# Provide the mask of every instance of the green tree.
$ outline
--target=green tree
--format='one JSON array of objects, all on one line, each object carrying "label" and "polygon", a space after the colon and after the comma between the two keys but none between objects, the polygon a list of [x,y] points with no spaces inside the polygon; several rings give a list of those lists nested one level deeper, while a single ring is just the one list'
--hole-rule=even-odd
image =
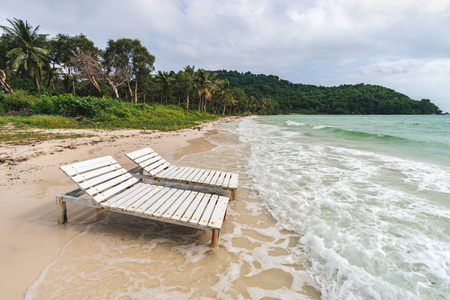
[{"label": "green tree", "polygon": [[183,98],[185,105],[186,110],[188,110],[190,102],[190,97],[192,93],[194,85],[194,72],[195,74],[194,68],[196,67],[187,66],[183,69],[185,70],[181,70],[175,75],[173,87],[175,93],[179,98]]},{"label": "green tree", "polygon": [[[155,57],[149,53],[149,52],[143,45],[142,47],[140,40],[134,39],[123,38],[116,41],[112,40],[108,40],[108,45],[104,52],[104,58],[107,65],[109,65],[111,61],[115,62],[116,67],[121,68],[126,75],[128,92],[129,99],[137,103],[138,99],[138,87],[140,82],[150,78],[150,74],[154,69],[154,65]],[[131,83],[134,79],[134,94],[131,87]]]},{"label": "green tree", "polygon": [[86,37],[85,35],[81,34],[73,37],[65,34],[59,34],[49,41],[49,54],[54,68],[59,67],[59,76],[63,78],[65,92],[72,92],[75,96],[76,92],[77,74],[76,67],[73,63],[73,59],[80,51],[92,53],[94,55],[98,55],[99,49],[95,47],[93,42]]},{"label": "green tree", "polygon": [[194,81],[194,88],[199,98],[198,112],[203,109],[205,112],[206,108],[206,101],[210,96],[210,89],[211,81],[209,78],[209,72],[208,72],[203,69],[199,69],[195,74]]},{"label": "green tree", "polygon": [[158,71],[158,72],[155,77],[157,83],[161,90],[161,102],[164,102],[165,105],[169,104],[168,103],[168,99],[170,91],[170,85],[171,79],[169,76],[168,72],[164,71]]},{"label": "green tree", "polygon": [[223,104],[223,109],[222,116],[224,116],[226,111],[227,104],[233,105],[235,100],[232,89],[231,90],[230,84],[228,80],[224,80],[221,86],[221,92]]},{"label": "green tree", "polygon": [[15,71],[19,73],[22,69],[33,81],[38,91],[41,87],[40,82],[45,65],[49,63],[48,50],[44,48],[46,41],[46,34],[38,34],[39,26],[33,28],[28,22],[14,18],[13,20],[6,19],[11,25],[11,27],[1,26],[4,31],[12,37],[12,44],[13,48],[8,52],[6,56],[9,60],[8,62]]}]

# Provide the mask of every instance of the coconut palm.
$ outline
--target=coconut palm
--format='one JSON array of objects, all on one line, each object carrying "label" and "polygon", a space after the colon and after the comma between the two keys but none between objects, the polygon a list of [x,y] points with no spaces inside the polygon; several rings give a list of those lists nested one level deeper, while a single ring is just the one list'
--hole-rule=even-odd
[{"label": "coconut palm", "polygon": [[42,75],[44,67],[49,61],[48,50],[44,49],[43,47],[45,43],[47,35],[42,34],[38,34],[39,26],[33,28],[28,22],[14,18],[13,20],[6,19],[11,25],[11,27],[4,26],[0,26],[7,34],[11,35],[13,42],[13,48],[6,55],[12,68],[18,72],[23,70],[32,78],[37,89],[40,89],[40,79]]},{"label": "coconut palm", "polygon": [[198,112],[200,112],[202,108],[206,111],[206,101],[210,96],[210,89],[209,89],[211,82],[209,78],[209,73],[203,69],[198,69],[196,73],[195,72],[194,84],[194,88],[196,91],[199,97],[199,101]]},{"label": "coconut palm", "polygon": [[223,109],[222,116],[226,115],[225,114],[227,104],[229,103],[231,108],[232,103],[234,105],[235,100],[232,89],[231,88],[228,80],[227,79],[223,81],[223,83],[221,89],[222,98],[224,106]]},{"label": "coconut palm", "polygon": [[155,77],[156,81],[160,87],[162,92],[161,95],[161,103],[164,98],[164,102],[166,106],[168,103],[168,98],[170,91],[170,85],[171,79],[169,76],[168,72],[164,71],[158,71],[158,72]]}]

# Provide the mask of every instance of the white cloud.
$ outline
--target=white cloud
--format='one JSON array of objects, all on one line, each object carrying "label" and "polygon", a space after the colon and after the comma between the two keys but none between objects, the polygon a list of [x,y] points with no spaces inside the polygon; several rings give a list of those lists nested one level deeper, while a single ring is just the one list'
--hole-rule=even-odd
[{"label": "white cloud", "polygon": [[[65,33],[73,35],[83,33],[100,47],[105,47],[107,40],[124,37],[137,38],[155,55],[157,69],[178,70],[187,65],[211,69],[232,69],[275,74],[294,82],[305,82],[315,84],[324,84],[346,80],[354,80],[381,84],[398,89],[412,97],[419,90],[433,100],[436,89],[446,93],[447,89],[437,87],[448,79],[448,74],[439,72],[439,66],[450,54],[450,0],[286,0],[282,1],[266,0],[168,0],[162,1],[150,0],[86,1],[55,1],[3,0],[0,24],[6,24],[6,19],[15,17],[28,20],[33,25],[41,24],[41,32],[50,34]],[[434,61],[436,73],[431,72]],[[450,101],[445,104],[450,111]],[[418,83],[429,82],[426,86]]]}]

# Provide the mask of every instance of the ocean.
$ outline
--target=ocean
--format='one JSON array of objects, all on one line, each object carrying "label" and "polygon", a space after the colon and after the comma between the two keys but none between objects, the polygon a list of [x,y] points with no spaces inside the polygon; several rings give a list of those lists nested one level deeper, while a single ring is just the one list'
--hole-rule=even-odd
[{"label": "ocean", "polygon": [[248,146],[249,152],[246,170],[254,188],[279,225],[299,235],[298,245],[301,250],[300,255],[309,262],[305,271],[316,280],[323,299],[448,299],[450,292],[450,117],[437,115],[415,116],[322,116],[288,115],[279,116],[250,117],[242,120],[237,129],[240,142]]}]

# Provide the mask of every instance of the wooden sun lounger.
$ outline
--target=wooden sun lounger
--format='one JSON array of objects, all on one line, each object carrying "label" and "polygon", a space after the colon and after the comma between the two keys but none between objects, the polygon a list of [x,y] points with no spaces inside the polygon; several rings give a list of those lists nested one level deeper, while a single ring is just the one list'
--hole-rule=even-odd
[{"label": "wooden sun lounger", "polygon": [[[142,183],[129,172],[119,165],[113,157],[108,156],[59,167],[62,171],[78,184],[79,188],[56,197],[58,212],[58,222],[64,224],[67,220],[66,202],[70,202],[150,219],[165,222],[206,230],[212,230],[211,248],[217,247],[221,227],[225,219],[229,198],[217,195]],[[82,198],[82,194],[87,194],[89,198]]]},{"label": "wooden sun lounger", "polygon": [[189,184],[197,184],[216,187],[228,190],[231,190],[231,199],[234,200],[236,190],[238,185],[239,175],[235,173],[189,167],[176,166],[172,165],[160,156],[153,150],[148,147],[126,154],[126,156],[149,174],[152,179],[159,180],[177,181]]}]

